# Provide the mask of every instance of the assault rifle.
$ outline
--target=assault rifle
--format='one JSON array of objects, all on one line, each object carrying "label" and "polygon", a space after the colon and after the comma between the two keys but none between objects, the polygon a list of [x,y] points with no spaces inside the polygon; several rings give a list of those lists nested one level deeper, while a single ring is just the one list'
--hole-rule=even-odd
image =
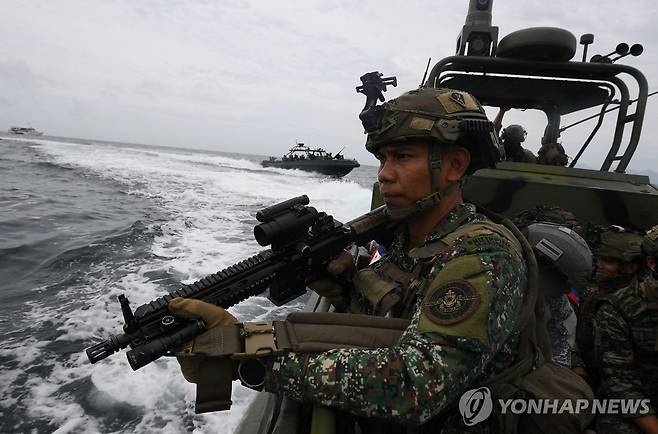
[{"label": "assault rifle", "polygon": [[119,300],[124,319],[123,334],[116,335],[87,349],[86,353],[91,363],[95,363],[130,345],[127,357],[132,369],[136,370],[165,355],[171,355],[179,346],[206,331],[206,324],[201,320],[184,320],[172,316],[168,310],[169,301],[177,297],[197,299],[226,308],[269,289],[269,298],[275,305],[280,306],[304,294],[306,290],[305,280],[310,276],[321,276],[328,262],[352,244],[359,245],[386,235],[391,224],[380,207],[345,224],[336,221],[333,217],[310,206],[308,197],[304,195],[277,204],[259,211],[255,216],[260,223],[254,227],[254,235],[259,245],[272,247],[220,271],[141,306],[133,312],[125,295],[119,295]]}]

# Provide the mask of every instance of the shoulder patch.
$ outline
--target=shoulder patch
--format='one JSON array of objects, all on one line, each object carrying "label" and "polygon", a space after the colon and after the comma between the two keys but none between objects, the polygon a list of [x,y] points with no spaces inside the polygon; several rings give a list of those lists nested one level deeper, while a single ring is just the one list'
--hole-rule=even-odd
[{"label": "shoulder patch", "polygon": [[422,312],[429,320],[437,324],[448,325],[457,323],[469,317],[476,310],[480,303],[480,296],[473,285],[465,280],[455,280],[446,282],[439,286],[430,290],[426,296],[422,304]]}]

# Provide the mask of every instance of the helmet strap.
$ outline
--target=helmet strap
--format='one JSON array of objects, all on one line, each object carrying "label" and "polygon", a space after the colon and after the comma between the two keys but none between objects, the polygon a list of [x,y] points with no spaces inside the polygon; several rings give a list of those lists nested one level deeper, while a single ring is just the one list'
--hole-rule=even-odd
[{"label": "helmet strap", "polygon": [[417,201],[411,205],[404,207],[391,207],[387,206],[386,212],[391,218],[396,219],[407,218],[435,205],[440,202],[442,198],[462,189],[465,179],[463,178],[458,182],[452,183],[442,190],[440,188],[440,177],[442,160],[439,146],[431,146],[430,151],[430,155],[428,159],[429,171],[431,179],[431,187],[433,193]]}]

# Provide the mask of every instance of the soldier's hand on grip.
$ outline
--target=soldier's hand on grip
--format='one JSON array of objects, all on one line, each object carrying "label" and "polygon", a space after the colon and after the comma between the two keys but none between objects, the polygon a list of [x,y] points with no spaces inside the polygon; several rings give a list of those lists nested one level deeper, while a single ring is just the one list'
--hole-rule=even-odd
[{"label": "soldier's hand on grip", "polygon": [[239,322],[235,317],[223,308],[199,300],[182,298],[178,297],[170,301],[168,306],[169,310],[174,316],[186,319],[202,319],[210,329],[219,325],[231,325]]},{"label": "soldier's hand on grip", "polygon": [[[188,382],[198,384],[203,378],[201,372],[205,357],[198,355],[199,348],[196,343],[198,339],[204,340],[204,335],[213,333],[213,328],[235,324],[239,322],[235,317],[223,308],[195,299],[175,298],[169,302],[168,309],[176,317],[187,319],[201,319],[207,324],[208,331],[191,341],[184,343],[176,354],[183,375]],[[227,375],[232,378],[232,373]],[[234,370],[229,367],[229,371]]]},{"label": "soldier's hand on grip", "polygon": [[355,261],[353,256],[347,251],[343,251],[338,257],[329,262],[326,271],[326,277],[316,280],[306,282],[308,287],[318,294],[331,299],[342,296],[346,289],[344,283],[349,282],[354,275],[356,271]]}]

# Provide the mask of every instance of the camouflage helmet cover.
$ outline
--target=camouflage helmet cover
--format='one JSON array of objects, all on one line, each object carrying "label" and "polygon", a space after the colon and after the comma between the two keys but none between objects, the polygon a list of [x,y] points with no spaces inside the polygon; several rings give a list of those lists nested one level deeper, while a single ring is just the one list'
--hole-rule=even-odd
[{"label": "camouflage helmet cover", "polygon": [[645,255],[657,257],[658,255],[658,225],[655,225],[647,232],[643,239],[641,246],[642,251]]},{"label": "camouflage helmet cover", "polygon": [[463,143],[471,153],[471,162],[469,172],[485,167],[492,167],[499,158],[498,142],[493,133],[493,125],[488,119],[484,110],[477,100],[467,92],[441,88],[419,88],[419,89],[408,92],[377,107],[380,114],[377,128],[367,132],[366,149],[373,153],[381,146],[421,139],[428,139],[438,144],[449,145],[457,143],[460,138],[470,138]]},{"label": "camouflage helmet cover", "polygon": [[612,226],[600,234],[600,241],[597,246],[592,249],[593,254],[598,256],[614,258],[625,262],[629,262],[637,259],[642,256],[641,246],[643,239],[641,235],[633,232],[627,231],[622,228]]},{"label": "camouflage helmet cover", "polygon": [[520,228],[524,228],[533,223],[552,223],[567,227],[575,232],[582,237],[584,233],[583,229],[575,215],[571,212],[561,207],[544,205],[539,205],[534,208],[525,210],[521,212],[512,218],[513,223]]}]

